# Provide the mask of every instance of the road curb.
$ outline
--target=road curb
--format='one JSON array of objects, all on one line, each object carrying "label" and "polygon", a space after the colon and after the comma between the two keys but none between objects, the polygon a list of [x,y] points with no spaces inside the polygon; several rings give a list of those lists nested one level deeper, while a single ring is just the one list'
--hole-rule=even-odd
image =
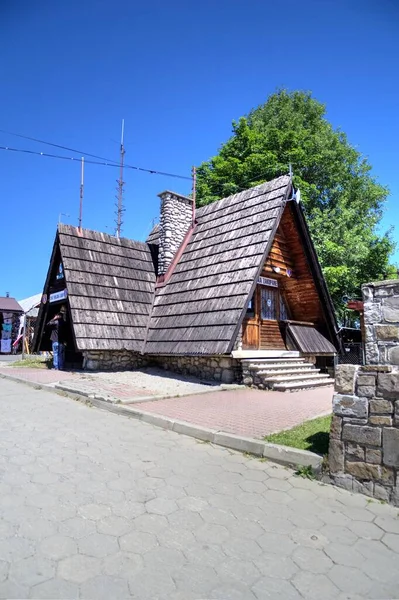
[{"label": "road curb", "polygon": [[169,418],[159,414],[147,412],[121,403],[113,403],[98,397],[92,397],[88,394],[68,391],[59,387],[51,387],[47,384],[39,384],[0,372],[0,378],[7,379],[18,383],[22,383],[36,390],[42,390],[55,393],[63,397],[68,397],[76,401],[87,403],[97,408],[123,416],[140,420],[148,424],[214,444],[267,459],[285,466],[295,467],[302,466],[311,466],[316,473],[321,470],[323,457],[308,451],[274,444],[251,438],[244,437],[214,429],[206,428],[183,421]]}]

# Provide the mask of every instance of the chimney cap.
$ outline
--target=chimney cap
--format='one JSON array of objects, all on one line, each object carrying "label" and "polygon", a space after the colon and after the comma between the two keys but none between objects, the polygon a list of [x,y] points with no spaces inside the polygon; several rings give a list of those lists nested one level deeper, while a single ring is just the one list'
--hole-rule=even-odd
[{"label": "chimney cap", "polygon": [[182,194],[173,191],[167,190],[166,190],[161,193],[157,194],[159,195],[157,196],[161,198],[167,194],[169,194],[188,201],[193,202],[193,198],[191,198]]}]

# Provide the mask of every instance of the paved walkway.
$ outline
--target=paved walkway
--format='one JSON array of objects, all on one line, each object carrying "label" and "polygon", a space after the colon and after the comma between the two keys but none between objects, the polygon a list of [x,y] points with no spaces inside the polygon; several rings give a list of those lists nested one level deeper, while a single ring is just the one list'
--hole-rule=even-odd
[{"label": "paved walkway", "polygon": [[227,391],[211,392],[205,395],[179,398],[171,398],[155,401],[149,401],[135,405],[135,409],[141,408],[145,411],[154,413],[174,419],[184,420],[192,424],[245,436],[259,438],[271,433],[290,428],[307,420],[325,414],[331,414],[333,386],[292,393],[271,392],[252,389],[243,389]]},{"label": "paved walkway", "polygon": [[[166,372],[158,370],[91,373],[83,372],[61,372],[52,370],[11,367],[0,368],[1,373],[44,385],[60,384],[65,389],[72,392],[95,396],[110,401],[134,402],[137,409],[188,422],[192,424],[250,437],[258,438],[271,433],[292,427],[306,420],[331,412],[333,387],[326,387],[306,391],[290,393],[273,392],[247,389],[233,389],[237,386],[226,386],[222,391],[220,387],[201,384],[198,380],[185,378]],[[150,399],[162,395],[168,398],[154,400]],[[177,394],[186,394],[178,399]]]},{"label": "paved walkway", "polygon": [[294,476],[290,470],[142,423],[83,405],[72,400],[2,379],[0,383],[0,598],[124,600],[192,600],[339,599],[398,598],[399,585],[399,528],[398,509],[338,489]]},{"label": "paved walkway", "polygon": [[98,396],[113,402],[121,401],[125,402],[134,401],[138,398],[161,396],[171,396],[207,392],[212,389],[220,389],[230,386],[221,386],[216,383],[205,384],[194,378],[184,377],[155,368],[149,368],[145,370],[112,372],[60,371],[49,369],[4,366],[0,364],[0,372],[32,382],[51,385],[60,383],[68,389],[77,393],[81,392]]}]

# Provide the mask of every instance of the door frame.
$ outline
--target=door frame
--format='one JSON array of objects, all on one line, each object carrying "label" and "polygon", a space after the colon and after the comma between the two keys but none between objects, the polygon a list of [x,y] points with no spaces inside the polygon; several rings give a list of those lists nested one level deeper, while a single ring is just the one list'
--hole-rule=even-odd
[{"label": "door frame", "polygon": [[[262,324],[268,321],[278,324],[281,320],[280,316],[281,304],[282,300],[285,304],[288,313],[287,303],[286,304],[282,288],[278,279],[272,279],[277,282],[277,285],[269,285],[258,280],[253,297],[253,313],[247,314],[244,319],[243,324],[243,348],[257,350],[261,350],[261,330]],[[276,293],[276,313],[277,319],[262,319],[261,306],[261,289],[266,287],[273,289]],[[256,343],[250,344],[247,343],[252,340]],[[266,280],[270,278],[261,278]]]}]

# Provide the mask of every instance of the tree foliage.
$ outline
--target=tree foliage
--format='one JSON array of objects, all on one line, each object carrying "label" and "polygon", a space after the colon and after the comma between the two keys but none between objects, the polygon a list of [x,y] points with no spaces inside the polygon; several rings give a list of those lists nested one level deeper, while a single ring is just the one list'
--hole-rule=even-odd
[{"label": "tree foliage", "polygon": [[335,305],[341,317],[343,309],[342,296],[359,297],[361,283],[382,279],[389,275],[395,276],[395,270],[388,262],[394,247],[389,231],[380,236],[377,231],[389,190],[372,177],[370,164],[348,141],[346,136],[341,130],[333,128],[326,118],[326,107],[307,93],[299,91],[289,92],[283,90],[271,95],[267,102],[233,123],[233,135],[222,146],[218,154],[198,167],[197,204],[201,206],[288,172],[290,162],[293,169],[295,187],[300,189],[309,227]]}]

